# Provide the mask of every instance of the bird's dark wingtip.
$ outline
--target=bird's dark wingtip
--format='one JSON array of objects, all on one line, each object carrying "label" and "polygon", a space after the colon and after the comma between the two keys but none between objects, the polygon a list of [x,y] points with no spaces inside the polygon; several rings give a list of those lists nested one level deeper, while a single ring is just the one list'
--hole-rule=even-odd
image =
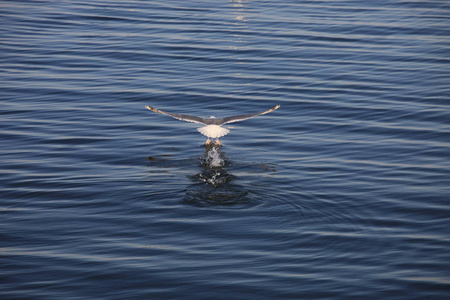
[{"label": "bird's dark wingtip", "polygon": [[158,110],[157,109],[147,105],[145,105],[146,108],[154,112],[158,112]]},{"label": "bird's dark wingtip", "polygon": [[277,105],[275,106],[268,111],[271,112],[279,108],[280,106],[281,105]]}]

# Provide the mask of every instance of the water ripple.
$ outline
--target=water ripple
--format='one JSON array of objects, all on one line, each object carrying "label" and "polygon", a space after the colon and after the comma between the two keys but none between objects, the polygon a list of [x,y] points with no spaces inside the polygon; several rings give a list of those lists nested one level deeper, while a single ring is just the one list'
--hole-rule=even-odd
[{"label": "water ripple", "polygon": [[[0,178],[2,185],[0,247],[2,270],[1,299],[122,299],[127,298],[152,299],[252,299],[353,298],[376,299],[445,299],[450,282],[445,262],[449,260],[448,216],[449,172],[449,62],[448,51],[450,6],[447,1],[290,1],[279,2],[234,0],[224,2],[190,1],[18,1],[2,3],[1,117]],[[276,112],[233,125],[220,150],[206,149],[194,123],[184,123],[147,112],[143,105],[204,117],[234,115],[259,111],[277,104],[282,106]]]}]

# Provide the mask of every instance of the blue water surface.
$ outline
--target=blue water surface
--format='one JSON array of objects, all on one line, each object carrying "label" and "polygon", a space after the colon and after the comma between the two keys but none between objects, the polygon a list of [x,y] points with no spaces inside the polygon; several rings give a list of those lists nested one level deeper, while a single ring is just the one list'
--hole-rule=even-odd
[{"label": "blue water surface", "polygon": [[[0,97],[0,299],[441,299],[448,299],[450,290],[450,134],[450,4],[447,0],[383,1],[314,0],[132,1],[115,0],[47,1],[0,1],[1,28]],[[182,122],[147,110],[145,104],[174,113],[221,117],[263,111],[280,104],[278,111],[225,127],[231,130],[218,150],[204,148],[205,138],[196,131],[199,124]]]}]

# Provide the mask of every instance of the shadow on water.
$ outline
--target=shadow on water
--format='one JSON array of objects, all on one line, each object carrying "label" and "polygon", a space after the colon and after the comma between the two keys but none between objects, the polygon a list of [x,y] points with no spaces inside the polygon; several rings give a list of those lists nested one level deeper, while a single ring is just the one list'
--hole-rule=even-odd
[{"label": "shadow on water", "polygon": [[186,191],[183,203],[201,207],[222,207],[247,208],[256,205],[250,198],[249,193],[245,188],[233,182],[237,178],[231,174],[227,170],[231,163],[227,158],[225,153],[218,147],[211,147],[206,147],[204,154],[200,158],[200,163],[201,171],[197,174],[189,176],[192,182]]}]

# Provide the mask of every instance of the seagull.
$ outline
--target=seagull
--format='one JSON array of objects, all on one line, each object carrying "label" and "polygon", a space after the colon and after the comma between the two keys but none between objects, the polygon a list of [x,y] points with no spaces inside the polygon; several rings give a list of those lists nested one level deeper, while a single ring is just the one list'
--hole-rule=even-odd
[{"label": "seagull", "polygon": [[219,138],[228,134],[231,130],[221,127],[222,125],[246,120],[247,119],[252,118],[259,115],[263,115],[271,112],[279,108],[281,105],[277,105],[266,111],[256,113],[240,115],[226,117],[221,119],[216,118],[213,116],[207,119],[195,116],[180,114],[171,113],[157,109],[153,107],[146,105],[145,107],[150,110],[154,112],[170,116],[176,119],[183,121],[197,123],[207,125],[196,129],[208,138],[205,145],[209,145],[211,142],[210,138],[216,139],[215,145],[220,146],[221,144]]}]

